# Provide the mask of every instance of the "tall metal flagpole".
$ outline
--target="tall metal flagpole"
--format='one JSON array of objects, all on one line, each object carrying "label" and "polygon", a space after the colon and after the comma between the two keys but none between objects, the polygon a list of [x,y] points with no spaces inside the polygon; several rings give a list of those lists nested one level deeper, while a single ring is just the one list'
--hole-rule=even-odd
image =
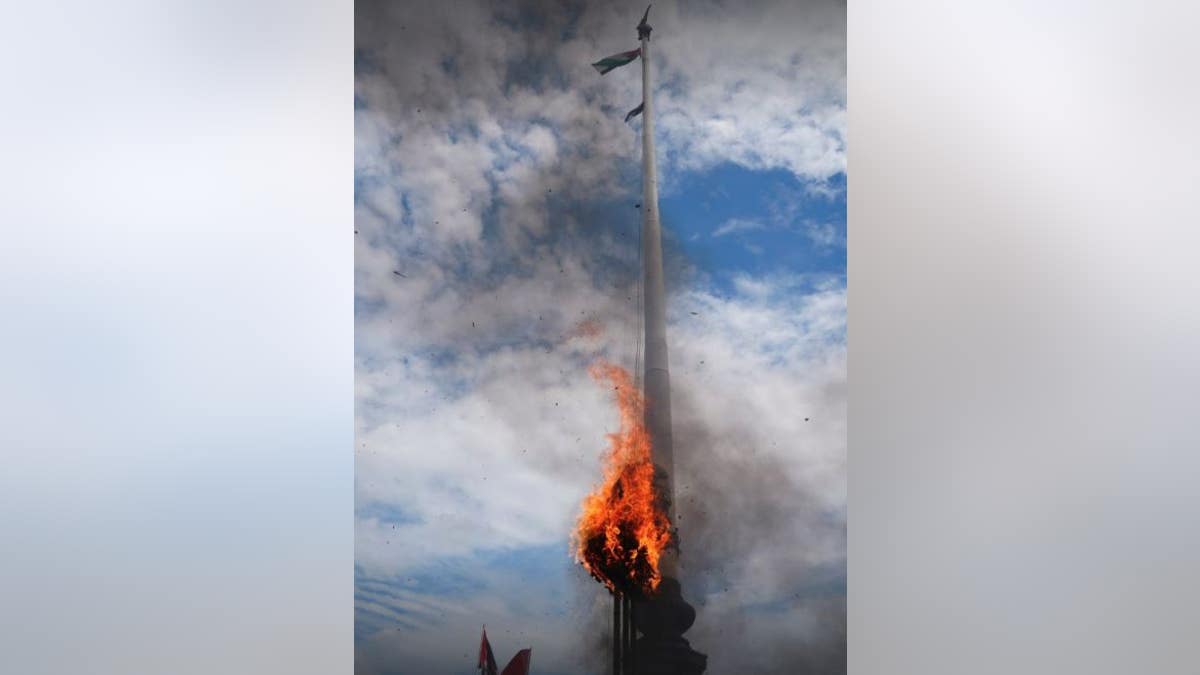
[{"label": "tall metal flagpole", "polygon": [[[643,86],[643,221],[642,240],[645,346],[643,388],[646,400],[645,422],[652,441],[652,457],[655,467],[657,489],[671,523],[675,522],[673,479],[674,465],[670,396],[670,383],[667,346],[661,227],[659,212],[654,137],[654,110],[650,63],[650,27],[647,22],[648,8],[637,28],[641,47]],[[633,609],[636,627],[644,636],[631,650],[630,656],[636,659],[635,675],[697,675],[705,670],[707,657],[691,648],[682,635],[695,621],[695,609],[683,599],[678,577],[677,531],[672,544],[660,559],[661,584],[656,595],[641,600]]]},{"label": "tall metal flagpole", "polygon": [[[670,383],[666,337],[665,296],[663,273],[661,231],[658,203],[656,161],[654,138],[654,110],[650,66],[650,27],[644,21],[639,26],[643,83],[643,210],[643,230],[642,239],[645,347],[644,360],[644,392],[648,402],[644,419],[652,439],[654,463],[663,472],[661,494],[667,500],[668,516],[674,523],[673,482],[674,461],[671,426]],[[677,560],[672,551],[663,557],[659,567],[665,575],[675,576]]]}]

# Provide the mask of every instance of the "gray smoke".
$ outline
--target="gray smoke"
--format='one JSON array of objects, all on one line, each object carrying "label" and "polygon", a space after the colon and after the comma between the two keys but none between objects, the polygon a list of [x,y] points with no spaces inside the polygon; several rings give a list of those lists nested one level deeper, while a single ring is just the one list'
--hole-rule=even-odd
[{"label": "gray smoke", "polygon": [[[691,391],[677,387],[673,393],[677,466],[677,524],[680,529],[685,588],[698,610],[698,620],[690,635],[695,646],[709,651],[713,672],[774,673],[786,665],[790,672],[845,673],[845,512],[833,509],[802,480],[793,476],[795,460],[762,450],[751,429],[756,422],[752,409],[743,412],[716,434],[696,408]],[[775,411],[779,414],[818,416],[815,412]],[[829,403],[844,402],[844,390],[833,394]]]}]

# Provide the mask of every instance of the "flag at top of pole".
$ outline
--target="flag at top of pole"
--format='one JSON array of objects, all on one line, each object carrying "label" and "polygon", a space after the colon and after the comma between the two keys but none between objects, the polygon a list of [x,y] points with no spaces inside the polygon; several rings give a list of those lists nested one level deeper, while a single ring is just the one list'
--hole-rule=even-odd
[{"label": "flag at top of pole", "polygon": [[[590,65],[592,65],[602,76],[613,69],[629,64],[643,54],[640,47],[636,49],[616,54],[602,59]],[[647,9],[637,27],[639,39],[648,38],[651,29],[647,22],[650,5]]]},{"label": "flag at top of pole", "polygon": [[627,64],[638,58],[641,51],[639,48],[601,59],[591,65],[602,75],[614,69]]}]

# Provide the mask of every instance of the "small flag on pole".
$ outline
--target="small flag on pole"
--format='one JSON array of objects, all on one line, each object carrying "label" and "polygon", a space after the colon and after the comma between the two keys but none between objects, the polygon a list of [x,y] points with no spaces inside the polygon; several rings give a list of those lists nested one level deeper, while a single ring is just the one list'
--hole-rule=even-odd
[{"label": "small flag on pole", "polygon": [[523,649],[517,653],[501,673],[501,675],[529,675],[529,671],[531,660],[531,649]]},{"label": "small flag on pole", "polygon": [[591,65],[602,75],[616,68],[630,63],[640,55],[640,48],[629,51],[620,53],[600,60]]},{"label": "small flag on pole", "polygon": [[624,121],[628,122],[634,117],[640,115],[643,111],[644,106],[644,102],[626,114]]},{"label": "small flag on pole", "polygon": [[492,649],[486,635],[486,628],[485,626],[482,633],[478,664],[477,668],[485,675],[499,675],[498,666],[495,660]]}]

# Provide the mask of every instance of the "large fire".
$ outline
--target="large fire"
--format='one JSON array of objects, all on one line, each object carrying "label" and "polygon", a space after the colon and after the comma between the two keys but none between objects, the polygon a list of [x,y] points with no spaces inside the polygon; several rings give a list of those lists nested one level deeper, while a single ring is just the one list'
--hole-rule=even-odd
[{"label": "large fire", "polygon": [[601,362],[591,367],[590,374],[599,381],[611,383],[615,390],[620,416],[619,432],[608,435],[609,448],[605,456],[603,483],[584,499],[575,535],[576,558],[593,576],[613,591],[652,593],[660,583],[659,559],[671,541],[671,527],[655,488],[650,436],[643,422],[644,398],[634,385],[628,371],[616,365]]}]

